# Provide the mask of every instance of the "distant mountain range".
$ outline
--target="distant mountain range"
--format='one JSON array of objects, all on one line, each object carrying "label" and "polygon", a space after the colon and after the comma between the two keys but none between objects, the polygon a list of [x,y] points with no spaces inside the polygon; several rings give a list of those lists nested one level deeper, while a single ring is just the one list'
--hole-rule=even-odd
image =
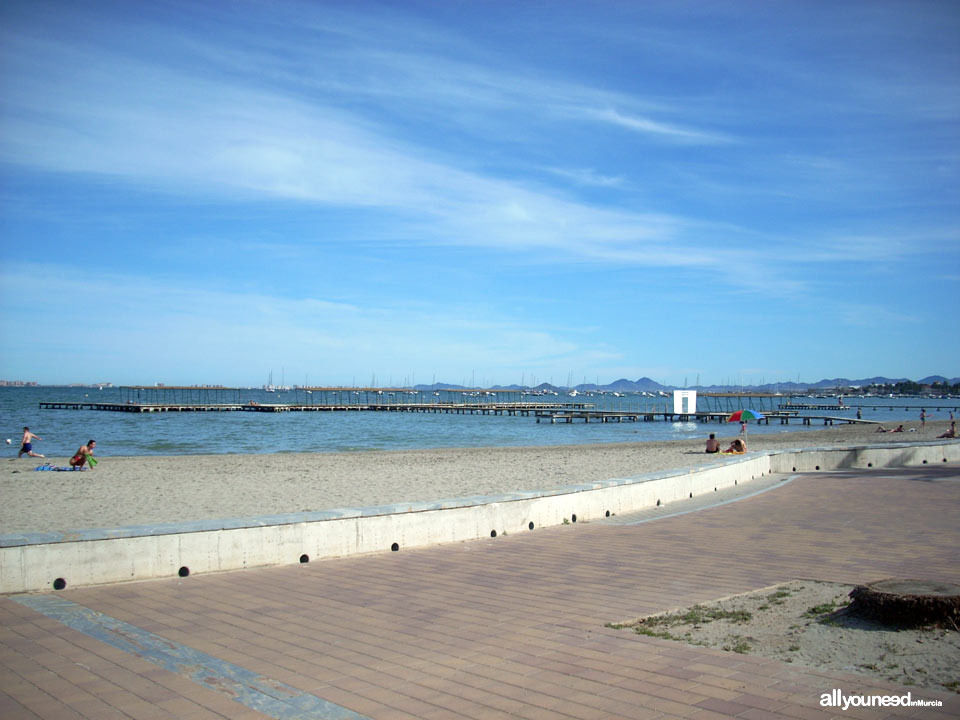
[{"label": "distant mountain range", "polygon": [[[759,385],[720,385],[680,387],[660,384],[646,376],[635,381],[622,378],[606,385],[599,385],[591,383],[577,385],[572,388],[543,383],[534,387],[515,385],[498,385],[491,388],[497,390],[563,391],[576,390],[580,392],[650,392],[671,391],[675,389],[687,389],[708,392],[731,392],[738,391],[761,392],[779,392],[786,393],[813,390],[817,391],[840,388],[859,388],[871,385],[894,385],[900,383],[915,382],[907,378],[897,378],[875,377],[856,380],[844,378],[824,379],[815,383],[800,383],[792,382],[770,383]],[[951,386],[960,382],[960,378],[952,378],[936,375],[914,381],[920,385],[930,385],[934,383],[946,383]],[[416,385],[415,389],[423,391],[471,389],[460,385],[441,383],[435,383],[431,385]]]}]

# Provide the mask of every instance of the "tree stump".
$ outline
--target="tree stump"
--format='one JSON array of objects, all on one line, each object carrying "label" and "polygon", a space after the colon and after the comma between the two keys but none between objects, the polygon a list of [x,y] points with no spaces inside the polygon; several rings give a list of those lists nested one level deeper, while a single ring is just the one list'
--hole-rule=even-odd
[{"label": "tree stump", "polygon": [[855,587],[848,595],[853,599],[850,611],[886,624],[906,626],[927,625],[940,625],[957,629],[960,624],[960,584],[922,580],[885,579],[880,581]]}]

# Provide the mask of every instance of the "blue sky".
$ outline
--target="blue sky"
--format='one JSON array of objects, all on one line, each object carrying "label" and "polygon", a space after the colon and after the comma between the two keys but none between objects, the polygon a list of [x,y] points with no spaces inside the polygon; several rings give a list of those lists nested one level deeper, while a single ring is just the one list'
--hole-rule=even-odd
[{"label": "blue sky", "polygon": [[0,4],[0,291],[0,378],[35,381],[255,385],[268,381],[317,385],[425,383],[607,382],[644,376],[669,384],[817,380],[828,377],[959,375],[960,339],[960,10],[954,2],[150,2],[13,2]]}]

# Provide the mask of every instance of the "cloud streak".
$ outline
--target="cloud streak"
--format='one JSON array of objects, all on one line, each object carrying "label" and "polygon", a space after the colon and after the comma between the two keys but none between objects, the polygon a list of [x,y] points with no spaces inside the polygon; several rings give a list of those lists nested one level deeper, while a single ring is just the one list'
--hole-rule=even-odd
[{"label": "cloud streak", "polygon": [[719,134],[692,129],[652,120],[648,118],[624,114],[612,108],[598,110],[587,110],[583,113],[589,117],[644,135],[662,138],[681,143],[704,144],[725,144],[734,141],[730,138]]}]

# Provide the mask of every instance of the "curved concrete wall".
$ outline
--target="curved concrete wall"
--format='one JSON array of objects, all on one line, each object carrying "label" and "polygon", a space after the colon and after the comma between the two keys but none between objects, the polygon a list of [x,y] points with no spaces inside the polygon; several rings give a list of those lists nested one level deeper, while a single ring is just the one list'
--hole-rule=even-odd
[{"label": "curved concrete wall", "polygon": [[0,536],[0,594],[25,592],[265,566],[461,541],[525,532],[544,527],[631,512],[746,482],[768,474],[840,469],[894,467],[960,461],[960,441],[941,443],[911,443],[839,448],[814,448],[726,457],[711,465],[536,492],[518,492],[496,496],[218,521],[208,521],[112,529]]}]

